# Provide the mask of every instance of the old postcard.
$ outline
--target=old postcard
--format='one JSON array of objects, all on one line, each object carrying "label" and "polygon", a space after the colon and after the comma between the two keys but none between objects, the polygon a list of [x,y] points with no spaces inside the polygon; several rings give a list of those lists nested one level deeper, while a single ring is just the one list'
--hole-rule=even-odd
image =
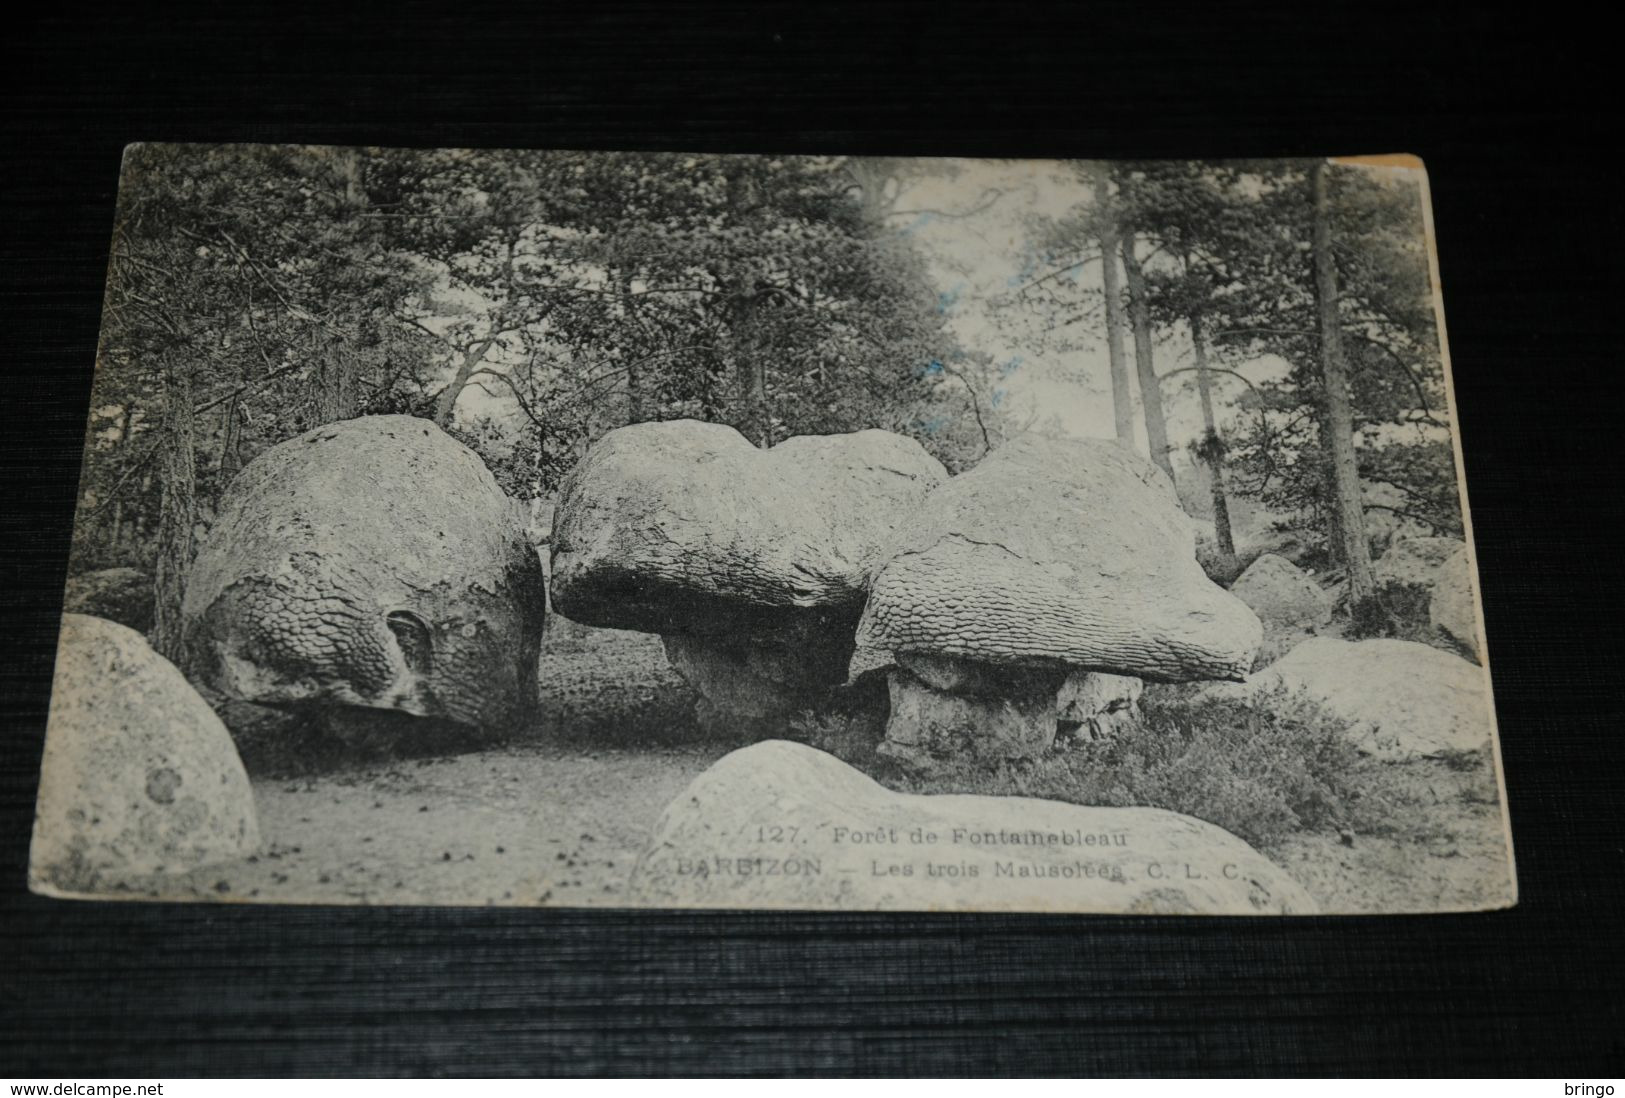
[{"label": "old postcard", "polygon": [[1413,157],[1124,163],[139,144],[124,160],[32,852],[31,887],[57,897],[253,902],[1256,914],[1460,911],[1510,906],[1517,896],[1424,169]]}]

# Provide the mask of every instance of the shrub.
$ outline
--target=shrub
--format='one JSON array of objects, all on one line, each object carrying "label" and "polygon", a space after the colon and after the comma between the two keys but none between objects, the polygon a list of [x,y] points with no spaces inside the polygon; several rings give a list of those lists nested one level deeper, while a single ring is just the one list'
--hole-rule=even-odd
[{"label": "shrub", "polygon": [[1430,619],[1431,588],[1407,584],[1391,583],[1378,588],[1371,597],[1349,608],[1349,623],[1345,633],[1348,639],[1391,638],[1423,643],[1453,651],[1452,643],[1433,626]]},{"label": "shrub", "polygon": [[1420,808],[1432,794],[1426,783],[1408,779],[1398,768],[1362,757],[1346,738],[1344,725],[1306,696],[1281,689],[1244,699],[1201,697],[1189,687],[1147,690],[1143,721],[1108,740],[1078,743],[1035,760],[1006,763],[992,769],[966,761],[926,776],[898,777],[888,784],[909,792],[968,792],[1039,797],[1095,806],[1146,806],[1172,810],[1217,824],[1256,846],[1266,847],[1299,832],[1348,828],[1371,835],[1404,833],[1428,813]]}]

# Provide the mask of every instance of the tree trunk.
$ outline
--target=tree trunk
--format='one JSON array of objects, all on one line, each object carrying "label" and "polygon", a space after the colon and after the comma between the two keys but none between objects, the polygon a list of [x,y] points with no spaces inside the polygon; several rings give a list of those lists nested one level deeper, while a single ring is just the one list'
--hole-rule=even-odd
[{"label": "tree trunk", "polygon": [[[494,334],[472,347],[464,353],[454,377],[437,397],[434,420],[437,425],[443,428],[450,426],[458,398],[467,385],[472,374],[479,366],[496,339]],[[494,319],[492,323],[495,334],[498,322]]]},{"label": "tree trunk", "polygon": [[[111,549],[113,563],[121,563],[120,553],[123,536],[123,495],[114,498],[111,534]],[[134,408],[132,404],[126,403],[122,409],[118,440],[118,446],[122,447],[130,443]]]},{"label": "tree trunk", "polygon": [[1200,452],[1208,468],[1213,510],[1216,544],[1226,559],[1235,558],[1235,547],[1226,491],[1223,441],[1217,429],[1201,314],[1193,309],[1187,316],[1193,347],[1193,361],[1196,368],[1198,390],[1203,418],[1204,431]]},{"label": "tree trunk", "polygon": [[[350,339],[334,334],[329,336],[322,349],[314,403],[316,426],[351,418],[356,414],[360,348]],[[339,188],[338,216],[355,227],[346,227],[346,244],[342,247],[351,265],[364,269],[369,259],[364,221],[369,204],[364,182],[364,167],[361,151],[357,149],[334,149],[330,154]]]},{"label": "tree trunk", "polygon": [[1102,256],[1102,269],[1115,431],[1116,438],[1123,446],[1134,447],[1134,422],[1130,381],[1123,343],[1124,313],[1116,261],[1119,235],[1110,201],[1108,171],[1102,166],[1096,171],[1094,188],[1096,211],[1099,221],[1099,240]]},{"label": "tree trunk", "polygon": [[741,378],[744,397],[748,411],[748,437],[753,436],[759,448],[766,449],[774,444],[769,403],[766,357],[757,324],[758,295],[760,291],[758,276],[752,271],[743,277],[733,298],[730,343]]},{"label": "tree trunk", "polygon": [[1133,231],[1124,232],[1121,244],[1123,263],[1127,278],[1129,309],[1134,339],[1136,367],[1150,457],[1173,481],[1175,476],[1171,461],[1165,415],[1158,376],[1155,371],[1148,298],[1143,269],[1135,253],[1136,240]]},{"label": "tree trunk", "polygon": [[352,350],[336,339],[328,343],[320,369],[316,407],[317,426],[351,418],[355,415],[355,397],[356,381]]},{"label": "tree trunk", "polygon": [[155,561],[155,617],[152,637],[154,648],[172,662],[184,664],[184,643],[181,618],[182,601],[191,560],[196,503],[195,464],[193,433],[193,398],[189,370],[171,357],[166,370],[164,436],[159,444],[161,485],[159,525]]},{"label": "tree trunk", "polygon": [[1312,171],[1313,205],[1313,254],[1323,386],[1324,416],[1323,421],[1335,506],[1340,554],[1347,571],[1349,606],[1356,614],[1375,591],[1366,533],[1354,440],[1352,399],[1339,322],[1339,289],[1333,252],[1329,210],[1327,161],[1319,161]]}]

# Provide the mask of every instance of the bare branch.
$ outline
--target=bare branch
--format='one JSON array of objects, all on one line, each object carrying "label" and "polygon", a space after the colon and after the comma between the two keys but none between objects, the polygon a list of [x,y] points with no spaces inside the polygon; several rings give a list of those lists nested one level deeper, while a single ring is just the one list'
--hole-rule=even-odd
[{"label": "bare branch", "polygon": [[886,216],[895,217],[931,215],[948,219],[963,219],[986,210],[998,201],[1005,192],[998,188],[987,188],[979,198],[977,205],[959,212],[951,212],[929,208],[924,208],[889,211]]}]

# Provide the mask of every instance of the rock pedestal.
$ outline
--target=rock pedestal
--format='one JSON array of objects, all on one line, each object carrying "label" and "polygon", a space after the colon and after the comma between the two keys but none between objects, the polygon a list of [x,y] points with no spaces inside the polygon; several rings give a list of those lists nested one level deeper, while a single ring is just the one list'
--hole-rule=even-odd
[{"label": "rock pedestal", "polygon": [[723,638],[678,634],[661,637],[670,664],[691,686],[720,710],[750,717],[782,715],[815,705],[827,690],[845,681],[851,652],[849,635],[838,633],[831,642],[822,643],[809,637],[801,644],[787,644],[779,640],[753,637]]},{"label": "rock pedestal", "polygon": [[890,715],[880,752],[916,770],[926,770],[948,760],[969,758],[990,761],[1036,757],[1052,747],[1057,731],[1058,698],[1063,672],[1008,672],[1004,674],[964,661],[904,655],[889,676]]},{"label": "rock pedestal", "polygon": [[1137,678],[1098,672],[1073,672],[1062,684],[1057,700],[1057,727],[1074,739],[1100,740],[1112,738],[1121,731],[1136,724],[1140,718],[1139,702],[1144,690],[1144,682]]}]

